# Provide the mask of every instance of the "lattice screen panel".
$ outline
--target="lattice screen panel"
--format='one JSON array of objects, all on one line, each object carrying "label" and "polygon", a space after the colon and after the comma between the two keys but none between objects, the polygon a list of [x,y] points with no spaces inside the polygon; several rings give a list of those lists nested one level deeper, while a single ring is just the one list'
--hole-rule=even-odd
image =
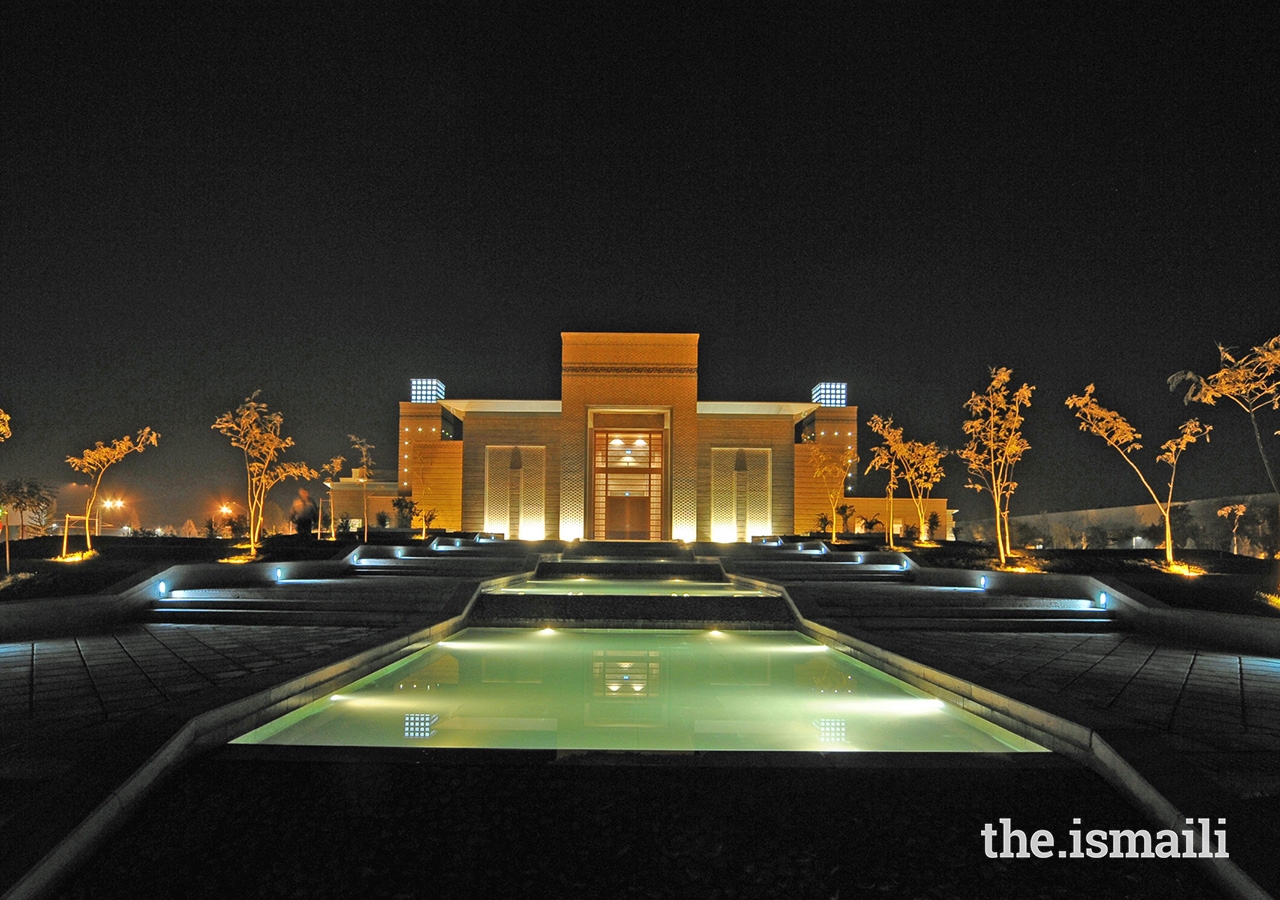
[{"label": "lattice screen panel", "polygon": [[545,446],[486,446],[485,515],[485,530],[525,540],[540,540],[546,537],[545,514]]},{"label": "lattice screen panel", "polygon": [[771,509],[771,450],[767,448],[712,448],[711,517],[712,540],[720,542],[745,541],[756,535],[772,534]]}]

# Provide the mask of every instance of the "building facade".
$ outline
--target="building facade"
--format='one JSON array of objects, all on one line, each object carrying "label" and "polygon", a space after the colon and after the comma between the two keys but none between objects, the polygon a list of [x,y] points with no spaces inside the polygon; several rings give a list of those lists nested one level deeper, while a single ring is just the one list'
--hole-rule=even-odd
[{"label": "building facade", "polygon": [[[815,476],[810,442],[857,455],[857,407],[806,403],[701,401],[698,397],[698,334],[563,333],[561,398],[557,401],[448,400],[439,381],[415,381],[412,401],[400,403],[399,491],[437,514],[433,526],[453,530],[498,533],[521,539],[713,540],[727,542],[810,530],[819,513],[831,510],[824,482]],[[871,517],[882,498],[853,498],[861,515]],[[945,500],[930,502],[948,524]]]},{"label": "building facade", "polygon": [[396,481],[370,478],[360,467],[352,468],[350,477],[335,478],[325,482],[329,496],[323,501],[329,505],[323,512],[323,518],[328,524],[325,528],[345,528],[354,532],[363,530],[366,517],[370,528],[379,527],[379,513],[392,528],[398,524],[398,516],[393,502],[402,494]]}]

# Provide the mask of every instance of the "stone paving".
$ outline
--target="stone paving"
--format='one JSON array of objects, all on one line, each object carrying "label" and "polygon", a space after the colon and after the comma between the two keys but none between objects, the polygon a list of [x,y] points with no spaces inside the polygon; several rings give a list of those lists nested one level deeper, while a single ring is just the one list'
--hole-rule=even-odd
[{"label": "stone paving", "polygon": [[326,657],[345,645],[373,634],[375,629],[314,626],[185,625],[147,624],[109,634],[0,644],[0,722],[4,723],[0,757],[21,752],[22,745],[36,735],[48,738],[98,723],[127,719],[163,703],[295,660]]},{"label": "stone paving", "polygon": [[[1280,866],[1273,849],[1280,837],[1280,660],[1167,643],[1132,633],[1089,634],[854,630],[852,636],[1094,729],[1186,816],[1224,818],[1233,834],[1232,857],[1265,889],[1280,897]],[[839,619],[824,623],[839,629]]]},{"label": "stone paving", "polygon": [[1259,781],[1255,794],[1280,787],[1280,660],[1161,644],[1144,636],[1126,633],[1096,635],[944,632],[867,632],[857,636],[950,673],[1063,714],[1105,733],[1108,728],[1139,728],[1165,734],[1187,749],[1198,747],[1206,751],[1261,751],[1256,761],[1272,773]]},{"label": "stone paving", "polygon": [[[1280,660],[1200,649],[1124,632],[1097,634],[914,631],[855,632],[851,635],[1099,730],[1166,794],[1171,781],[1156,779],[1160,769],[1182,773],[1187,767],[1210,776],[1224,798],[1275,798],[1280,792]],[[158,715],[181,701],[184,715],[215,707],[244,692],[237,683],[264,684],[348,656],[356,649],[392,635],[368,627],[139,624],[108,634],[0,644],[0,799],[17,796],[28,811],[57,797],[59,765],[41,762],[55,741],[66,739],[88,754],[109,755],[130,722],[149,722],[133,740],[158,747],[169,722]],[[0,826],[7,833],[22,829],[18,802],[0,804],[11,811]],[[802,613],[822,622],[822,610],[800,604]],[[843,631],[851,623],[830,619],[825,624]],[[1273,872],[1259,879],[1274,888]]]}]

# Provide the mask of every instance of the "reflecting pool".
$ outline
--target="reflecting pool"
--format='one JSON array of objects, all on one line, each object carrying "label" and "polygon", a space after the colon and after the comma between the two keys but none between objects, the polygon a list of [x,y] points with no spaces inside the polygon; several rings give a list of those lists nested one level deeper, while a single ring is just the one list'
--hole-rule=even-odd
[{"label": "reflecting pool", "polygon": [[1010,752],[1045,749],[793,631],[553,630],[471,628],[423,649],[330,695],[236,739],[233,743],[313,745],[589,750]]}]

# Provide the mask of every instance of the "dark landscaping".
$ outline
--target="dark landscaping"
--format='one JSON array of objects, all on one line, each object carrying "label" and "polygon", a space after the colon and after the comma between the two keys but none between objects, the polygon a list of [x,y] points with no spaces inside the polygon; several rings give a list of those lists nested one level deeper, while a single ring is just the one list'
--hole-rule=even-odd
[{"label": "dark landscaping", "polygon": [[590,754],[558,763],[547,754],[489,755],[480,763],[414,751],[390,751],[331,761],[284,748],[274,759],[227,752],[189,765],[59,893],[62,898],[259,897],[523,897],[836,898],[1078,898],[1186,900],[1221,896],[1196,868],[1184,860],[987,859],[980,833],[984,824],[1008,816],[1015,828],[1050,830],[1068,848],[1073,817],[1084,817],[1080,828],[1144,828],[1141,816],[1090,773],[1051,758],[1039,765],[940,763],[906,755],[896,763],[750,765],[711,755],[628,757],[620,764],[592,764]]}]

